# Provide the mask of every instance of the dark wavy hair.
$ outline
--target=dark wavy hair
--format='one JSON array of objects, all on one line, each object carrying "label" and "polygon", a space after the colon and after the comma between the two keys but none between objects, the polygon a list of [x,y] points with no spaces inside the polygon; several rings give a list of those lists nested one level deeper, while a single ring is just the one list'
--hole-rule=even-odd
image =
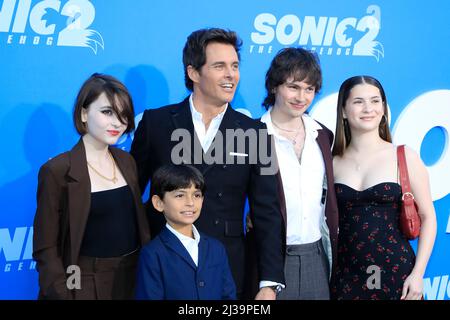
[{"label": "dark wavy hair", "polygon": [[379,125],[379,134],[382,139],[388,142],[392,142],[391,134],[389,128],[389,122],[387,106],[387,101],[384,89],[379,81],[373,77],[365,75],[350,77],[344,81],[340,87],[339,92],[337,106],[337,118],[335,136],[335,140],[332,152],[333,156],[337,155],[341,156],[350,143],[351,141],[351,132],[347,121],[343,116],[343,111],[348,98],[353,87],[360,84],[367,84],[375,86],[379,89],[383,104],[384,110],[384,115]]},{"label": "dark wavy hair", "polygon": [[267,109],[275,104],[275,89],[280,85],[286,82],[288,78],[292,77],[296,81],[306,81],[309,85],[314,86],[316,93],[319,92],[322,86],[322,75],[319,58],[316,53],[302,48],[297,48],[292,47],[286,48],[280,50],[273,59],[269,68],[266,74],[265,80],[266,96],[262,104]]}]

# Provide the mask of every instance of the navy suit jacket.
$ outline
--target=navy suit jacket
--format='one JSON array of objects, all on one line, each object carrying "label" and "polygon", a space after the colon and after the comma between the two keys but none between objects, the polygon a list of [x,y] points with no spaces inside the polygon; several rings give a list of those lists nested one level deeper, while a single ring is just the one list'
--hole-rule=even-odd
[{"label": "navy suit jacket", "polygon": [[[225,113],[214,141],[222,144],[225,151],[229,149],[246,154],[250,157],[239,157],[245,163],[239,163],[238,157],[234,157],[235,163],[226,162],[209,164],[205,161],[197,163],[195,150],[203,151],[194,129],[188,97],[181,103],[145,111],[136,131],[130,153],[134,156],[137,165],[141,190],[144,191],[155,171],[162,165],[172,163],[172,152],[179,143],[178,139],[172,140],[172,133],[177,129],[183,129],[189,132],[188,142],[192,148],[186,154],[187,161],[200,170],[204,176],[207,187],[201,214],[195,225],[206,234],[221,241],[226,248],[231,269],[237,289],[238,298],[242,298],[245,279],[254,275],[246,273],[246,269],[252,261],[249,261],[244,232],[245,208],[247,197],[255,236],[255,251],[259,280],[268,280],[284,284],[284,244],[285,240],[283,223],[278,195],[276,175],[265,175],[261,173],[264,166],[260,153],[264,139],[258,137],[258,143],[251,143],[246,139],[243,151],[234,145],[235,139],[227,137],[227,129],[256,130],[259,134],[261,129],[265,129],[265,125],[236,111],[229,105]],[[152,236],[156,236],[165,224],[164,216],[154,210],[151,201],[147,201],[147,210]],[[267,154],[271,155],[270,140],[267,135]],[[257,163],[249,161],[256,153]],[[230,155],[224,152],[222,156],[224,158]],[[209,152],[214,149],[210,147]]]},{"label": "navy suit jacket", "polygon": [[200,233],[198,268],[180,240],[165,226],[160,234],[149,243],[141,250],[138,268],[136,295],[136,299],[165,300],[227,300],[236,299],[236,289],[229,266],[226,252],[224,246],[217,240]]}]

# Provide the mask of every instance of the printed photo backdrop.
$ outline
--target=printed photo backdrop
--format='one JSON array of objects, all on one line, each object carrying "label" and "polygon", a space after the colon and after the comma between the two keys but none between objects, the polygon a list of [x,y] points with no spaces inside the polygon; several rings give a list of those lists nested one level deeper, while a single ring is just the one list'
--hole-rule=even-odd
[{"label": "printed photo backdrop", "polygon": [[[391,114],[391,127],[396,144],[406,144],[418,152],[429,170],[432,193],[438,221],[437,241],[425,275],[425,299],[450,299],[450,257],[447,252],[450,245],[450,154],[449,146],[450,116],[450,27],[450,2],[446,0],[433,0],[424,5],[422,1],[358,0],[331,1],[277,0],[242,1],[230,0],[225,3],[205,0],[130,1],[46,0],[1,0],[0,8],[0,126],[3,137],[0,166],[0,299],[36,299],[38,290],[36,266],[32,258],[33,217],[35,212],[37,175],[40,166],[51,157],[69,149],[79,139],[72,125],[71,113],[76,94],[84,80],[94,72],[108,73],[122,80],[131,91],[136,108],[136,119],[140,120],[143,110],[181,101],[188,94],[183,81],[182,51],[186,38],[193,30],[208,27],[220,27],[235,30],[243,40],[240,84],[232,106],[252,117],[260,117],[264,111],[261,105],[264,94],[264,76],[271,60],[278,50],[286,46],[303,46],[316,51],[320,57],[324,76],[323,88],[309,111],[312,116],[334,129],[337,94],[341,82],[352,75],[367,74],[377,77],[385,87]],[[119,147],[128,150],[134,135],[130,134],[119,141]]]}]

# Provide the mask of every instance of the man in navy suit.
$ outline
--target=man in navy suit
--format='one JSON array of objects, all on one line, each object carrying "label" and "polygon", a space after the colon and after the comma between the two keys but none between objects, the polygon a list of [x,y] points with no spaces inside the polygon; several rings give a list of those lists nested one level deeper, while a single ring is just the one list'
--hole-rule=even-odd
[{"label": "man in navy suit", "polygon": [[[220,240],[225,245],[236,285],[238,298],[250,298],[243,295],[244,286],[251,274],[245,274],[246,266],[246,257],[244,227],[245,201],[249,200],[250,213],[256,241],[256,254],[258,263],[259,289],[255,299],[275,299],[277,290],[284,285],[284,241],[283,224],[277,192],[276,170],[269,170],[274,166],[272,161],[267,162],[264,155],[271,156],[270,141],[265,130],[265,125],[232,109],[230,103],[234,96],[239,80],[239,49],[242,43],[235,32],[214,28],[195,31],[188,38],[183,51],[185,83],[192,94],[180,103],[145,111],[137,129],[131,149],[137,164],[141,190],[144,191],[154,171],[162,165],[172,163],[191,163],[204,174],[207,189],[202,214],[197,223],[198,228],[207,234]],[[147,205],[152,235],[157,235],[165,223],[163,218]]]}]

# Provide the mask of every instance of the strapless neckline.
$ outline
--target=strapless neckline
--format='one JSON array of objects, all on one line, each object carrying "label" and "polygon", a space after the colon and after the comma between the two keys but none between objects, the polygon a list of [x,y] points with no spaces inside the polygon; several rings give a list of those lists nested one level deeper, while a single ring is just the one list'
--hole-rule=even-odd
[{"label": "strapless neckline", "polygon": [[362,190],[358,190],[346,184],[342,183],[335,183],[335,185],[339,185],[344,186],[356,192],[364,192],[375,188],[380,186],[388,184],[392,185],[396,185],[400,188],[401,188],[400,184],[396,182],[381,182]]}]

